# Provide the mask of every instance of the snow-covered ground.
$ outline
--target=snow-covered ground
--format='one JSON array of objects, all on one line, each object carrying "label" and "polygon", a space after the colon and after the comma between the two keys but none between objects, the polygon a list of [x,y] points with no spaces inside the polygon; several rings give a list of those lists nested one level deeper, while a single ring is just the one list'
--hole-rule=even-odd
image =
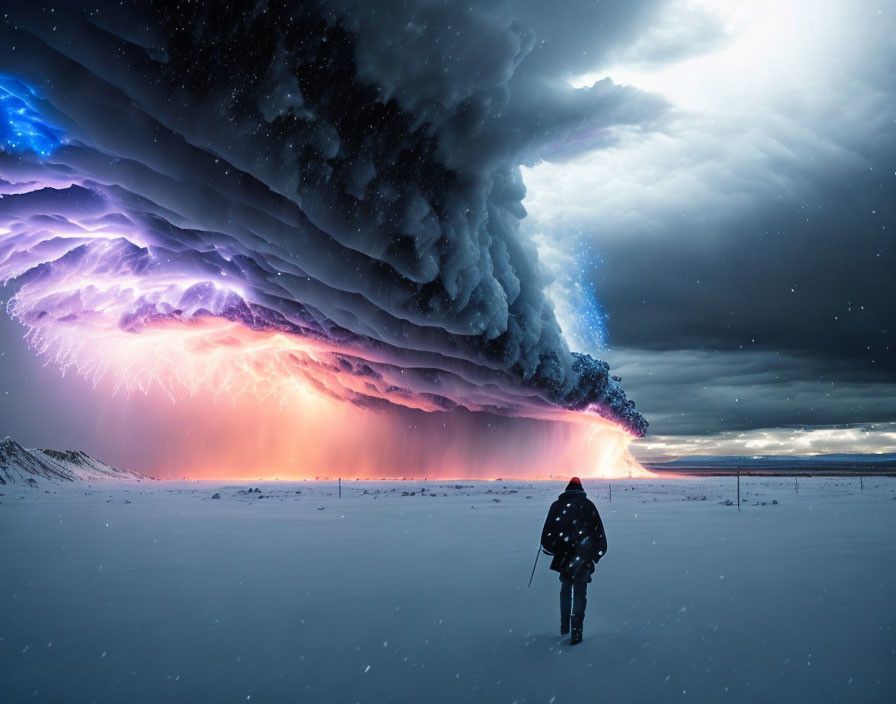
[{"label": "snow-covered ground", "polygon": [[584,643],[572,648],[558,636],[558,580],[542,556],[531,590],[526,587],[543,518],[561,483],[491,482],[344,482],[340,500],[334,483],[103,483],[0,487],[0,697],[9,701],[152,702],[650,702],[894,702],[896,694],[896,478],[844,479],[799,479],[756,478],[742,479],[743,509],[719,503],[735,497],[735,478],[677,480],[616,481],[608,504],[608,482],[584,482],[603,515],[610,546],[590,588]]}]

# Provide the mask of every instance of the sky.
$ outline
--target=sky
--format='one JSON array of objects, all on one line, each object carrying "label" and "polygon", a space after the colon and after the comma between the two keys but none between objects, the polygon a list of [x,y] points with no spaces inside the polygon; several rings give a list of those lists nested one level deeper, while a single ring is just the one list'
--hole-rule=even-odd
[{"label": "sky", "polygon": [[[884,2],[681,2],[656,4],[635,35],[596,60],[569,66],[569,80],[578,87],[606,77],[664,96],[670,107],[659,125],[618,131],[607,148],[524,169],[530,226],[548,262],[553,254],[561,271],[570,231],[585,239],[594,255],[589,277],[608,318],[607,358],[651,423],[651,435],[640,448],[644,457],[662,453],[791,451],[794,437],[803,451],[893,451],[896,396],[892,325],[896,317],[892,244],[896,195],[896,145],[894,11]],[[562,307],[561,324],[572,331],[577,303]],[[556,284],[558,300],[576,301],[561,274]],[[585,330],[575,343],[588,350]]]},{"label": "sky", "polygon": [[0,27],[0,106],[10,127],[0,133],[0,274],[9,315],[0,320],[0,431],[30,446],[80,447],[104,459],[162,476],[311,476],[354,470],[358,476],[547,476],[554,468],[586,465],[582,475],[627,476],[642,461],[680,455],[896,451],[896,369],[889,328],[896,312],[891,243],[896,199],[896,17],[883,2],[722,2],[686,0],[571,2],[563,13],[537,2],[434,3],[333,1],[177,9],[176,3],[13,4]]}]

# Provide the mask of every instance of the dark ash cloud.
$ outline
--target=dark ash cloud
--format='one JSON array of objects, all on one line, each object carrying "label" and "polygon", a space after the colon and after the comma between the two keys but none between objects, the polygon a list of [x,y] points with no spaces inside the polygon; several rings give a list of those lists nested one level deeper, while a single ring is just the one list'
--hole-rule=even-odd
[{"label": "dark ash cloud", "polygon": [[[363,405],[383,402],[446,410],[457,406],[512,415],[551,414],[553,409],[592,410],[642,435],[647,424],[609,374],[606,363],[570,351],[546,297],[534,247],[519,229],[525,192],[518,167],[580,134],[658,119],[665,109],[663,100],[605,82],[583,91],[544,78],[525,85],[512,80],[537,43],[523,23],[453,5],[273,2],[188,5],[161,3],[43,8],[22,3],[3,21],[0,60],[3,70],[36,87],[40,109],[69,136],[49,159],[4,153],[0,168],[11,185],[1,207],[5,227],[14,233],[0,253],[4,278],[14,277],[21,288],[12,312],[31,328],[36,345],[58,350],[57,330],[100,324],[114,310],[119,330],[136,335],[161,321],[218,317],[239,322],[252,331],[282,331],[325,346],[328,358],[305,362],[296,372],[329,393]],[[57,284],[77,279],[110,283],[67,296]]]}]

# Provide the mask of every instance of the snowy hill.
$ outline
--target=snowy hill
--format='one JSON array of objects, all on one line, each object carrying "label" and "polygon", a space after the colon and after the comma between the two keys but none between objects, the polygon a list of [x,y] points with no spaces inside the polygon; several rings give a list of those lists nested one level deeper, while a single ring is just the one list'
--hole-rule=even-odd
[{"label": "snowy hill", "polygon": [[668,462],[647,463],[644,465],[654,469],[735,469],[739,467],[746,471],[811,469],[832,471],[837,470],[887,471],[896,469],[896,453],[884,454],[841,454],[784,456],[780,455],[722,455],[718,456],[706,455],[685,456]]},{"label": "snowy hill", "polygon": [[11,438],[7,436],[0,444],[0,485],[10,484],[35,483],[39,480],[47,480],[55,482],[112,479],[141,480],[147,478],[138,473],[110,466],[91,457],[84,452],[75,450],[63,451],[24,448]]}]

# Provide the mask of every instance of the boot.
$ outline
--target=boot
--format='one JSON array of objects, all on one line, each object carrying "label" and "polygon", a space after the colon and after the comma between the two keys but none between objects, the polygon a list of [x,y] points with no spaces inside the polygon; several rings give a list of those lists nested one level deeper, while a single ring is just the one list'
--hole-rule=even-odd
[{"label": "boot", "polygon": [[561,622],[560,631],[562,637],[570,633],[570,623],[567,619]]},{"label": "boot", "polygon": [[573,628],[571,633],[570,644],[573,645],[581,643],[583,638],[582,633],[582,628],[580,627],[578,628]]}]

